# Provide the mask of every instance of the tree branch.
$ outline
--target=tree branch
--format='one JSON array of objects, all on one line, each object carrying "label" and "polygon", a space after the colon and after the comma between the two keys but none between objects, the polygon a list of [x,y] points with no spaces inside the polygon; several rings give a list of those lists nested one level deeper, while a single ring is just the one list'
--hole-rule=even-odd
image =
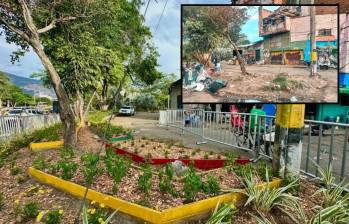
[{"label": "tree branch", "polygon": [[38,38],[37,28],[36,27],[31,16],[31,14],[26,2],[24,1],[26,0],[18,0],[19,3],[21,7],[22,11],[23,17],[27,26],[31,33],[34,37]]},{"label": "tree branch", "polygon": [[25,40],[28,42],[30,41],[30,39],[28,35],[24,32],[17,28],[13,26],[3,18],[1,16],[0,18],[0,22],[4,24],[7,28],[19,35]]},{"label": "tree branch", "polygon": [[62,22],[73,20],[74,20],[78,17],[68,16],[70,17],[65,17],[58,19],[54,19],[50,24],[45,27],[38,30],[37,31],[39,34],[42,33],[48,32],[50,30],[54,28],[55,28],[57,23]]}]

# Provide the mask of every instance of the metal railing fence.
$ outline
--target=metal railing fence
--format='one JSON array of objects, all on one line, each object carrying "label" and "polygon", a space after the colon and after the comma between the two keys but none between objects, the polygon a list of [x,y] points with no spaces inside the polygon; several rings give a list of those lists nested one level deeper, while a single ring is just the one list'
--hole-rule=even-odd
[{"label": "metal railing fence", "polygon": [[60,122],[60,119],[59,114],[49,114],[47,115],[43,115],[21,116],[1,116],[0,119],[0,140],[5,140],[9,139],[13,136],[17,136],[16,135],[30,132],[34,130],[49,126],[50,125],[55,124]]},{"label": "metal railing fence", "polygon": [[[211,141],[231,146],[251,153],[254,160],[261,158],[272,160],[273,149],[275,133],[275,117],[245,113],[217,112],[198,110],[167,110],[165,111],[160,111],[160,117],[159,124],[169,127],[174,127],[180,129],[182,133],[187,132],[194,134],[199,138],[198,142]],[[303,138],[301,167],[304,173],[310,176],[318,176],[317,170],[311,161],[315,161],[319,165],[324,168],[330,164],[332,165],[332,169],[338,180],[349,179],[348,152],[349,124],[309,120],[305,120],[305,125],[302,138]]]}]

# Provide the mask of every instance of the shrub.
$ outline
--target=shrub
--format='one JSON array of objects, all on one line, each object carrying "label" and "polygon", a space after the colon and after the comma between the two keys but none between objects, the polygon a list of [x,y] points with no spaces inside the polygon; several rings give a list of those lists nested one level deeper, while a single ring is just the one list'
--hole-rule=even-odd
[{"label": "shrub", "polygon": [[25,222],[26,221],[36,218],[39,212],[39,207],[37,203],[35,202],[29,202],[25,204],[22,211],[22,218]]},{"label": "shrub", "polygon": [[125,129],[121,126],[117,126],[107,123],[109,122],[104,122],[102,123],[92,124],[92,129],[99,137],[109,139],[113,137],[113,135],[128,134],[132,133],[131,132],[131,130],[127,130]]},{"label": "shrub", "polygon": [[177,193],[174,188],[172,184],[172,183],[174,172],[171,164],[167,163],[165,167],[165,171],[161,170],[160,171],[158,175],[159,177],[159,188],[161,192],[168,193],[172,195],[173,196],[177,196]]},{"label": "shrub", "polygon": [[107,170],[109,174],[113,179],[114,182],[113,187],[113,193],[117,193],[118,189],[118,186],[122,179],[127,173],[128,170],[131,163],[129,159],[129,158],[121,156],[114,154],[108,153],[105,158],[105,163]]},{"label": "shrub", "polygon": [[49,211],[46,215],[46,217],[44,221],[45,224],[60,224],[61,222],[61,215],[59,211],[60,210],[53,210]]},{"label": "shrub", "polygon": [[46,169],[47,165],[45,161],[45,159],[43,155],[41,154],[39,154],[35,159],[33,162],[32,166],[36,169],[43,171]]},{"label": "shrub", "polygon": [[98,166],[98,163],[100,158],[98,154],[96,154],[89,152],[90,153],[86,153],[81,156],[81,160],[83,163],[83,167],[82,171],[85,179],[85,181],[88,186],[92,185],[94,177],[99,175],[101,174],[103,170]]},{"label": "shrub", "polygon": [[60,160],[62,161],[59,161],[57,166],[58,168],[61,172],[61,178],[65,180],[69,180],[72,179],[77,169],[78,165],[77,163],[69,161],[64,160]]},{"label": "shrub", "polygon": [[142,171],[143,173],[139,178],[138,183],[138,187],[148,195],[151,189],[151,187],[152,181],[151,183],[152,177],[152,171],[151,166],[150,166],[147,164],[142,167]]},{"label": "shrub", "polygon": [[66,147],[60,149],[60,155],[61,159],[66,159],[64,160],[72,159],[74,156],[75,155],[74,150],[73,148],[64,148]]},{"label": "shrub", "polygon": [[201,190],[203,185],[201,180],[200,176],[196,175],[195,170],[192,164],[190,164],[189,167],[185,173],[185,175],[183,189],[185,200],[187,202],[193,202],[197,194]]},{"label": "shrub", "polygon": [[205,193],[211,195],[215,195],[219,194],[220,190],[220,186],[219,183],[216,178],[212,176],[208,176],[207,182],[203,184],[203,189]]}]

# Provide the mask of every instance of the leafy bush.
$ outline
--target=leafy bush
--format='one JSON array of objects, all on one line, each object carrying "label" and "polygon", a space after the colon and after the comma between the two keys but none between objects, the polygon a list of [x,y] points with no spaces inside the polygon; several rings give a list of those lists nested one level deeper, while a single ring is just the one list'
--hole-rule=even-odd
[{"label": "leafy bush", "polygon": [[157,109],[158,105],[157,101],[154,95],[153,95],[149,93],[141,93],[135,97],[133,101],[133,104],[136,106],[137,110],[153,110]]},{"label": "leafy bush", "polygon": [[109,111],[94,111],[96,112],[89,113],[87,120],[91,123],[94,124],[102,123],[104,119],[105,118],[112,113]]},{"label": "leafy bush", "polygon": [[115,154],[112,149],[107,149],[107,151],[105,159],[104,158],[105,165],[109,174],[113,179],[114,182],[113,187],[113,193],[117,193],[118,189],[118,186],[122,179],[127,173],[128,170],[131,163],[131,162],[128,157],[120,156]]},{"label": "leafy bush", "polygon": [[22,211],[22,218],[25,222],[26,221],[36,218],[39,212],[39,207],[37,203],[35,202],[29,202],[25,204]]},{"label": "leafy bush", "polygon": [[213,195],[218,195],[220,191],[220,187],[219,183],[216,178],[212,176],[208,176],[207,182],[203,184],[203,190],[206,194]]},{"label": "leafy bush", "polygon": [[168,163],[165,167],[165,171],[161,170],[160,170],[158,175],[159,177],[159,188],[161,192],[168,193],[174,196],[177,196],[177,193],[174,188],[172,184],[173,177],[174,173],[172,165]]},{"label": "leafy bush", "polygon": [[39,154],[35,159],[32,164],[32,166],[36,169],[43,171],[46,169],[47,165],[45,161],[45,159],[43,155],[41,154]]},{"label": "leafy bush", "polygon": [[138,182],[138,187],[148,195],[151,189],[152,179],[152,171],[151,166],[150,166],[147,164],[142,167],[142,170],[143,174],[139,177]]},{"label": "leafy bush", "polygon": [[74,149],[72,148],[61,148],[60,151],[60,155],[61,159],[65,159],[66,160],[74,158],[75,152],[74,154]]},{"label": "leafy bush", "polygon": [[98,154],[96,154],[89,152],[90,153],[86,153],[81,156],[81,160],[83,163],[83,167],[82,171],[85,179],[85,181],[88,186],[92,185],[94,177],[95,177],[101,174],[103,170],[98,166],[98,163],[100,158]]},{"label": "leafy bush", "polygon": [[185,173],[184,183],[183,190],[186,203],[187,202],[193,202],[197,194],[202,188],[203,184],[200,176],[196,175],[195,170],[192,164],[190,164],[189,167]]},{"label": "leafy bush", "polygon": [[102,138],[104,138],[109,139],[113,137],[113,135],[124,135],[132,133],[130,129],[125,129],[121,126],[117,126],[110,124],[106,123],[108,122],[102,122],[104,123],[92,124],[92,128],[95,133]]},{"label": "leafy bush", "polygon": [[60,210],[53,210],[49,211],[46,215],[46,217],[44,221],[45,224],[60,224],[62,220],[61,219],[61,215],[59,211]]},{"label": "leafy bush", "polygon": [[4,206],[4,196],[2,192],[0,192],[0,212]]},{"label": "leafy bush", "polygon": [[59,139],[60,133],[62,132],[63,128],[62,124],[60,123],[42,129],[36,130],[33,132],[29,134],[24,134],[20,136],[17,137],[9,142],[4,143],[0,143],[0,168],[1,166],[1,160],[3,163],[5,159],[13,153],[17,151],[22,148],[27,147],[32,142],[36,142],[44,140],[50,141],[54,141]]},{"label": "leafy bush", "polygon": [[65,180],[69,180],[73,178],[76,171],[78,167],[78,165],[77,163],[65,160],[62,160],[58,162],[57,167],[61,172],[61,178]]}]

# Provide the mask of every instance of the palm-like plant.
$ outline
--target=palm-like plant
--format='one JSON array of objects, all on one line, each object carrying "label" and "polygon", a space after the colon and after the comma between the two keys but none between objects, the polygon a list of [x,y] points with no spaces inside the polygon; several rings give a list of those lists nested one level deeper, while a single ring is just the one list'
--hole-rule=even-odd
[{"label": "palm-like plant", "polygon": [[234,204],[225,204],[222,206],[221,207],[219,202],[216,206],[216,207],[212,216],[207,220],[207,224],[228,224],[232,223],[233,217],[236,212],[236,210],[234,206]]},{"label": "palm-like plant", "polygon": [[245,194],[248,198],[245,205],[253,204],[256,210],[260,213],[266,214],[276,207],[289,216],[292,220],[296,221],[297,219],[292,215],[288,212],[289,210],[296,211],[297,214],[299,214],[299,219],[304,219],[304,214],[302,210],[298,201],[298,198],[287,193],[288,190],[296,186],[298,182],[298,178],[291,182],[285,186],[278,188],[271,188],[269,180],[268,170],[266,168],[266,179],[267,183],[265,187],[256,186],[253,182],[253,177],[252,172],[242,174],[244,177],[243,182],[245,187],[245,191],[241,191],[241,193]]},{"label": "palm-like plant", "polygon": [[344,196],[344,189],[348,187],[349,183],[344,185],[344,181],[343,181],[337,185],[335,183],[335,178],[333,175],[331,163],[326,169],[324,169],[313,161],[314,165],[316,166],[318,171],[320,175],[320,178],[324,185],[325,186],[321,188],[314,194],[318,194],[321,193],[323,197],[324,201],[323,202],[323,207],[325,208],[330,207],[334,205],[339,201],[341,201],[344,203],[349,203],[349,193]]}]

